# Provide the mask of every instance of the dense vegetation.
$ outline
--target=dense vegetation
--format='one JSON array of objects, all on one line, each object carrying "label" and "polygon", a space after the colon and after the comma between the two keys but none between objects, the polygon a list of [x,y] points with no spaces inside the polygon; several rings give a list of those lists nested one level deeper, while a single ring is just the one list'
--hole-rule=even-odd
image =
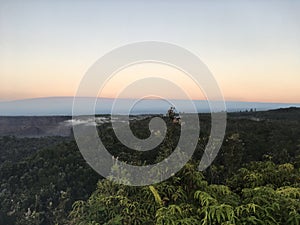
[{"label": "dense vegetation", "polygon": [[[95,188],[95,184],[100,178],[85,162],[73,141],[69,141],[43,149],[26,158],[16,162],[10,161],[6,161],[0,165],[0,178],[1,182],[0,203],[0,224],[18,224],[22,225],[27,224],[63,224],[67,223],[68,213],[71,210],[73,201],[80,199],[86,199]],[[25,145],[31,139],[20,139],[17,141],[23,141]]]},{"label": "dense vegetation", "polygon": [[15,162],[17,162],[29,156],[46,147],[50,146],[54,146],[58,144],[71,139],[67,137],[52,137],[30,138],[17,138],[13,136],[3,136],[5,137],[0,137],[0,164],[6,161]]},{"label": "dense vegetation", "polygon": [[[16,139],[6,137],[1,139],[1,144],[6,148],[6,153],[1,153],[3,159],[0,166],[0,224],[107,224],[204,224],[300,224],[300,109],[283,109],[278,111],[237,113],[230,114],[224,143],[214,163],[206,171],[198,172],[197,167],[209,135],[210,119],[209,115],[199,115],[201,131],[196,151],[189,163],[173,177],[161,183],[143,187],[135,187],[120,185],[108,180],[102,179],[85,163],[73,140],[65,140],[51,144],[45,140],[45,145],[32,146],[30,154],[20,157],[6,156],[17,142],[27,146],[42,139]],[[99,128],[100,137],[110,151],[121,160],[138,164],[158,162],[169,154],[177,144],[180,131],[180,126],[169,123],[167,136],[161,145],[152,152],[138,153],[124,147],[116,138],[109,123]],[[149,118],[139,121],[133,121],[130,126],[137,137],[144,138],[149,134],[147,127]],[[116,164],[113,169],[112,175],[123,169]]]}]

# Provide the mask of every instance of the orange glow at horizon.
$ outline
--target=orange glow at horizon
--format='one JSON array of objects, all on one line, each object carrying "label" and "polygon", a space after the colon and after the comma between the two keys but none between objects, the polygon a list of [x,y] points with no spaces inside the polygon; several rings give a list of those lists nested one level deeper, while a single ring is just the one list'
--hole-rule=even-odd
[{"label": "orange glow at horizon", "polygon": [[[295,61],[279,62],[273,59],[267,60],[260,64],[242,61],[237,62],[235,67],[232,66],[233,62],[228,59],[219,60],[219,61],[207,58],[206,62],[210,70],[216,79],[224,96],[225,100],[230,101],[265,102],[300,103],[300,93],[299,89],[300,79],[300,63]],[[41,60],[40,62],[32,60],[22,61],[1,62],[0,71],[2,75],[0,85],[0,100],[13,100],[29,98],[64,96],[74,96],[81,79],[87,70],[90,63],[91,59],[82,62],[75,60],[65,61],[58,59],[50,63]],[[168,80],[172,80],[190,95],[192,99],[199,100],[206,100],[205,96],[199,88],[188,76],[178,69],[162,64],[151,64],[140,64],[128,67],[116,73],[112,79],[107,84],[101,92],[101,97],[114,98],[121,89],[135,80],[147,77],[160,77]],[[168,86],[161,86],[160,94],[169,99],[182,99],[184,96],[172,89],[168,91]],[[140,98],[143,94],[143,89],[136,86],[131,92],[127,92],[127,95],[121,97],[128,98]],[[154,81],[149,86],[157,86]]]}]

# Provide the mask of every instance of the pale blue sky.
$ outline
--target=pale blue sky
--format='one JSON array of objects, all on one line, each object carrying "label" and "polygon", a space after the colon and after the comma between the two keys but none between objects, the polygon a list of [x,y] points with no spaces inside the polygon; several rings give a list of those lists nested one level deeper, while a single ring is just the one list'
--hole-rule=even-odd
[{"label": "pale blue sky", "polygon": [[232,1],[105,1],[54,0],[28,1],[0,0],[0,98],[5,100],[37,97],[74,95],[80,79],[91,64],[101,56],[112,49],[128,43],[147,40],[165,41],[179,45],[195,53],[209,68],[215,76],[224,94],[225,99],[232,100],[290,102],[300,102],[300,1],[244,1],[240,0]]}]

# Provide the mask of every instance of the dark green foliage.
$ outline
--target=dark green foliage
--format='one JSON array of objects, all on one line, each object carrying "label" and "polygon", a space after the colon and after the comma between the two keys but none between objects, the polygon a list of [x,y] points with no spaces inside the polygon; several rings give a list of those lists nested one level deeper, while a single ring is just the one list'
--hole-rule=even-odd
[{"label": "dark green foliage", "polygon": [[29,156],[38,151],[44,148],[55,145],[64,141],[66,141],[70,139],[71,138],[63,137],[52,137],[30,138],[17,138],[13,136],[3,136],[5,137],[0,137],[0,164],[6,161],[16,162],[24,158]]},{"label": "dark green foliage", "polygon": [[[300,132],[299,109],[282,110],[278,111],[238,113],[229,114],[227,130],[223,145],[214,163],[206,171],[198,172],[197,167],[210,133],[210,117],[207,113],[199,115],[201,130],[197,147],[193,157],[188,164],[172,177],[162,183],[143,187],[135,187],[120,185],[108,180],[102,180],[84,161],[73,140],[52,137],[40,139],[19,139],[11,137],[0,138],[1,147],[0,178],[1,182],[0,195],[0,224],[94,224],[105,225],[141,224],[145,225],[191,224],[215,225],[228,224],[270,224],[295,225],[300,223]],[[134,151],[123,146],[116,138],[110,124],[105,124],[99,127],[99,135],[105,145],[112,154],[122,160],[138,165],[157,163],[172,153],[177,144],[180,133],[180,125],[169,123],[166,118],[168,130],[165,140],[155,150],[144,152]],[[134,120],[129,124],[133,132],[138,138],[147,138],[150,134],[148,127],[150,117],[142,120]],[[115,165],[112,172],[120,173],[122,169]]]},{"label": "dark green foliage", "polygon": [[[291,186],[286,186],[274,187],[271,182],[266,182],[265,185],[258,185],[255,180],[246,180],[240,183],[241,190],[237,192],[232,191],[237,187],[230,187],[230,181],[227,185],[208,184],[201,172],[197,171],[195,163],[191,162],[186,165],[177,175],[164,182],[152,186],[140,187],[130,187],[116,184],[107,180],[99,181],[97,189],[90,197],[87,201],[78,201],[74,203],[71,215],[71,224],[185,224],[277,224],[299,224],[300,220],[300,192],[299,181],[295,181]],[[299,169],[294,172],[286,175],[286,180],[294,180],[294,176],[300,177]],[[291,164],[287,164],[277,166],[279,170],[288,170],[293,169]],[[264,162],[264,166],[268,167],[270,162]],[[250,170],[251,166],[248,168],[243,168],[240,170]],[[261,176],[268,176],[262,172]],[[249,188],[241,188],[245,186]]]},{"label": "dark green foliage", "polygon": [[2,220],[6,220],[5,224],[9,224],[8,220],[15,220],[15,224],[51,224],[62,223],[67,220],[67,213],[71,208],[73,202],[78,199],[86,199],[94,188],[97,181],[100,177],[91,168],[87,166],[76,146],[73,141],[68,143],[64,143],[41,150],[29,157],[17,162],[5,161],[0,167],[1,192],[0,195],[0,209],[3,215]]}]

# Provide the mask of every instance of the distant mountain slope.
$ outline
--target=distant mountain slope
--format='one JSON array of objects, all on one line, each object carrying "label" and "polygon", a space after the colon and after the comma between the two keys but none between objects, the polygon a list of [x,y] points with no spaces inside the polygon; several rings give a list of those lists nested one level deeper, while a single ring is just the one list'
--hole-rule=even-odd
[{"label": "distant mountain slope", "polygon": [[[0,116],[42,116],[63,115],[72,116],[73,97],[50,97],[48,98],[42,98],[28,99],[4,102],[0,102]],[[147,99],[142,101],[138,101],[135,99],[120,99],[118,102],[118,113],[122,114],[127,113],[127,108],[133,105],[132,109],[129,111],[133,114],[165,114],[168,108],[173,104],[181,107],[181,112],[189,112],[188,105],[186,100],[170,100],[170,102],[158,99]],[[277,108],[300,107],[300,103],[268,103],[252,102],[226,101],[226,107],[228,112],[235,112],[249,110],[264,111]],[[114,99],[102,98],[97,101],[95,107],[96,114],[109,114],[114,103]],[[80,109],[80,115],[89,114],[87,109],[91,104],[94,105],[94,99],[87,97],[79,97]],[[194,104],[198,112],[209,112],[209,105],[207,101],[199,100],[193,100]]]},{"label": "distant mountain slope", "polygon": [[[0,136],[32,137],[59,136],[63,136],[67,137],[72,135],[72,122],[89,125],[96,123],[93,119],[88,116],[83,116],[78,119],[73,121],[71,116],[0,116]],[[256,121],[267,120],[288,120],[300,122],[300,108],[293,107],[289,108],[282,108],[273,110],[265,111],[254,111],[242,112],[228,113],[229,119],[248,119]],[[106,116],[99,116],[95,121],[99,124],[105,123],[109,121],[109,118]],[[134,116],[135,119],[142,118],[144,116]],[[205,116],[208,114],[202,114]]]}]

